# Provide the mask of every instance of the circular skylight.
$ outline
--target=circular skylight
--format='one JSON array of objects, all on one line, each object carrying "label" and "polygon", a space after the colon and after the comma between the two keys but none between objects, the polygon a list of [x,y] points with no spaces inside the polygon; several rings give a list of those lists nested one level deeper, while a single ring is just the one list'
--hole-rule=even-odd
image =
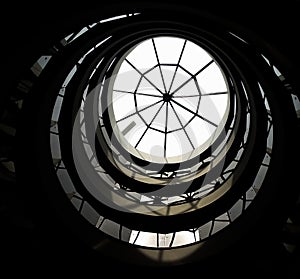
[{"label": "circular skylight", "polygon": [[115,67],[110,84],[110,94],[109,99],[110,105],[109,114],[114,133],[124,149],[142,160],[158,163],[179,163],[198,156],[205,148],[209,147],[221,132],[227,119],[229,108],[229,89],[223,73],[218,64],[208,52],[198,45],[188,40],[176,37],[166,36],[158,36],[143,41],[130,49],[119,61]]}]

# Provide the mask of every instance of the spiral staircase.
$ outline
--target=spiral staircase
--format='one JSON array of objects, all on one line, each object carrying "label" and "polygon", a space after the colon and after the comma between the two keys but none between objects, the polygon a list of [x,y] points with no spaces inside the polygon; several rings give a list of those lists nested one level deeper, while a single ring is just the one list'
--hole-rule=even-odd
[{"label": "spiral staircase", "polygon": [[300,187],[298,180],[300,93],[298,62],[296,11],[300,7],[298,1],[288,1],[279,6],[261,7],[258,2],[248,1],[241,8],[232,3],[221,4],[161,2],[110,1],[110,3],[76,4],[63,8],[51,1],[47,7],[8,5],[7,10],[15,24],[8,26],[5,21],[2,50],[4,65],[0,111],[0,158],[2,242],[6,266],[24,264],[28,272],[38,265],[47,268],[54,266],[75,274],[78,269],[120,273],[124,275],[141,272],[156,276],[157,272],[167,275],[172,273],[241,276],[240,268],[245,276],[282,274],[286,279],[299,277]]}]

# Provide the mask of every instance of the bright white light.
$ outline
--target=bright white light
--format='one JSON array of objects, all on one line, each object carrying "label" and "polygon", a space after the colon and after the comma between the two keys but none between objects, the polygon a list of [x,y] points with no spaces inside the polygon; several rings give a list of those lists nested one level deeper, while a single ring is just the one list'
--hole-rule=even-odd
[{"label": "bright white light", "polygon": [[111,117],[117,122],[113,125],[123,147],[136,156],[141,157],[137,154],[144,154],[146,158],[152,158],[154,162],[177,162],[183,160],[193,154],[193,157],[199,155],[207,145],[208,142],[212,142],[216,137],[215,133],[219,125],[223,125],[229,109],[229,90],[223,74],[219,66],[208,52],[198,45],[182,38],[172,37],[154,37],[146,40],[136,45],[123,56],[114,71],[115,77],[112,86],[112,106]]},{"label": "bright white light", "polygon": [[182,231],[176,232],[174,237],[173,233],[163,234],[152,233],[148,232],[136,231],[133,230],[130,235],[129,243],[137,245],[140,245],[144,247],[158,247],[162,248],[171,247],[176,247],[193,243],[201,240],[200,239],[199,231],[195,231],[195,233],[190,231]]}]

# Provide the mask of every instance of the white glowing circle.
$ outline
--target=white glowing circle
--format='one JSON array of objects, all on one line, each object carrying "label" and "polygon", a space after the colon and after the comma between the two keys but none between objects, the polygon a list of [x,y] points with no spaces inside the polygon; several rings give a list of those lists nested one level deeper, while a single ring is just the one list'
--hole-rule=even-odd
[{"label": "white glowing circle", "polygon": [[[223,73],[220,67],[214,59],[208,52],[198,45],[182,38],[162,36],[148,39],[138,44],[127,52],[120,60],[114,71],[113,83],[110,87],[111,93],[111,102],[110,117],[114,131],[120,143],[127,151],[141,159],[159,163],[170,163],[181,162],[196,156],[205,150],[219,135],[224,126],[229,110],[229,89]],[[153,146],[160,146],[159,150]]]}]

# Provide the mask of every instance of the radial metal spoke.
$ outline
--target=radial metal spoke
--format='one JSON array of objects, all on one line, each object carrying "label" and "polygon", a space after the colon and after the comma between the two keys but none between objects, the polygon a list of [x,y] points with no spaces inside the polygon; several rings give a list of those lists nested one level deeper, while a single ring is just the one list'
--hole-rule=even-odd
[{"label": "radial metal spoke", "polygon": [[141,75],[141,77],[145,78],[156,90],[162,94],[164,94],[150,79],[145,76],[145,73],[143,73],[138,69],[127,59],[124,60],[136,71]]},{"label": "radial metal spoke", "polygon": [[164,145],[164,158],[166,158],[166,154],[167,142],[168,121],[168,101],[166,104],[166,111],[165,126],[165,130]]},{"label": "radial metal spoke", "polygon": [[172,96],[177,92],[184,86],[192,80],[199,74],[203,71],[210,65],[215,61],[213,60],[212,60],[209,62],[199,70],[196,74],[192,75],[189,79],[184,82],[171,93]]},{"label": "radial metal spoke", "polygon": [[195,94],[191,95],[179,96],[174,95],[174,96],[171,97],[173,98],[186,98],[195,97],[199,97],[199,94]]},{"label": "radial metal spoke", "polygon": [[184,126],[182,123],[178,114],[174,108],[173,104],[172,103],[171,101],[170,104],[170,105],[175,114],[176,118],[177,118],[179,123],[180,123],[180,125],[182,128],[189,142],[193,149],[195,149],[195,148]]},{"label": "radial metal spoke", "polygon": [[142,135],[138,141],[135,146],[136,149],[137,147],[143,138],[150,127],[157,116],[158,114],[161,110],[165,102],[164,101],[154,116],[151,121],[147,126],[145,130]]},{"label": "radial metal spoke", "polygon": [[155,43],[153,38],[152,37],[152,42],[155,54],[157,60],[160,73],[164,88],[165,93],[167,92],[165,83],[162,72],[161,66],[158,55]]},{"label": "radial metal spoke", "polygon": [[151,97],[162,98],[162,96],[158,95],[148,94],[146,93],[134,92],[122,90],[118,90],[114,89],[113,91],[119,93],[129,94],[136,95],[147,96]]},{"label": "radial metal spoke", "polygon": [[188,108],[184,106],[178,102],[172,99],[172,103],[173,102],[182,108],[189,112],[195,116],[196,116],[212,125],[212,126],[216,127],[219,126],[208,119],[202,116],[195,112],[194,112]]},{"label": "radial metal spoke", "polygon": [[226,94],[229,92],[227,91],[222,91],[220,92],[214,92],[210,93],[202,94],[202,96],[206,96],[217,95],[221,95]]},{"label": "radial metal spoke", "polygon": [[122,121],[139,113],[146,110],[146,109],[150,108],[163,101],[164,100],[160,100],[156,102],[148,106],[147,106],[140,110],[136,111],[135,112],[128,115],[116,121],[117,123]]},{"label": "radial metal spoke", "polygon": [[185,40],[180,54],[175,70],[171,81],[170,86],[168,90],[168,93],[170,93],[170,91],[174,82],[175,78],[176,75],[178,70],[181,59],[187,42],[187,40]]}]

